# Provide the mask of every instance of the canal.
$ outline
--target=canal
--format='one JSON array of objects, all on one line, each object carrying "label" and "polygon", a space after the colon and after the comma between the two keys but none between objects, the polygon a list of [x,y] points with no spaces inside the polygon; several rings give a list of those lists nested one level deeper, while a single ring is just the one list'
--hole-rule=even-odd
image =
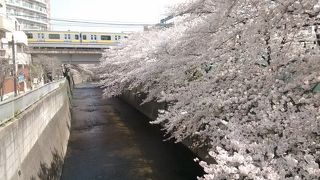
[{"label": "canal", "polygon": [[71,133],[61,179],[64,180],[194,180],[203,173],[201,168],[192,160],[196,157],[189,150],[182,145],[167,141],[163,141],[163,135],[159,128],[148,123],[149,119],[133,108],[124,102],[117,98],[103,99],[101,89],[90,85],[83,85],[74,89],[72,104],[72,114]]}]

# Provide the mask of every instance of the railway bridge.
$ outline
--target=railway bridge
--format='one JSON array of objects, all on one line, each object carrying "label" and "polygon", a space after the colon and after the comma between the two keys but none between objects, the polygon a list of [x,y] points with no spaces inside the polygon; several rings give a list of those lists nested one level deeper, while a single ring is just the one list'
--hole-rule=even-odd
[{"label": "railway bridge", "polygon": [[105,49],[108,49],[112,46],[118,46],[121,39],[128,38],[127,34],[123,33],[92,32],[83,32],[61,31],[27,31],[26,34],[28,38],[29,48],[28,53],[30,53],[32,57],[43,56],[43,55],[57,58],[66,64],[93,64],[98,63]]},{"label": "railway bridge", "polygon": [[31,54],[32,58],[34,58],[40,56],[44,56],[55,57],[59,59],[62,63],[67,64],[96,64],[100,62],[100,58],[102,57],[102,54],[105,50],[110,48],[110,46],[115,46],[115,45],[93,44],[84,44],[64,43],[66,42],[60,43],[53,43],[55,44],[33,42],[29,42],[29,47],[27,51],[27,52]]}]

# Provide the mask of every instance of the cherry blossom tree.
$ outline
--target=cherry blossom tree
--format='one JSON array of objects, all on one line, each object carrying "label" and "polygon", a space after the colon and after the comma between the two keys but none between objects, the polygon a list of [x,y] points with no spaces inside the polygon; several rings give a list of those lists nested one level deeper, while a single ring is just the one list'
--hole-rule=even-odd
[{"label": "cherry blossom tree", "polygon": [[8,60],[4,58],[0,58],[0,101],[4,100],[3,99],[4,91],[4,86],[5,78],[7,77],[8,73],[9,69],[10,71],[10,66]]},{"label": "cherry blossom tree", "polygon": [[173,13],[177,17],[175,27],[167,29],[157,29],[132,36],[121,46],[108,51],[104,55],[102,82],[106,96],[116,96],[127,90],[136,88],[149,95],[145,101],[166,101],[169,109],[161,110],[158,119],[152,123],[162,124],[167,133],[178,142],[187,139],[192,140],[194,147],[208,146],[208,155],[212,158],[210,163],[199,161],[208,174],[199,179],[320,179],[320,95],[313,90],[320,82],[319,46],[316,37],[319,11],[320,9],[318,0],[194,0],[173,8]]},{"label": "cherry blossom tree", "polygon": [[62,64],[60,60],[56,58],[48,56],[46,56],[40,55],[42,56],[37,56],[33,58],[31,66],[32,70],[32,77],[41,79],[44,75],[45,81],[48,81],[48,76],[52,76],[50,77],[54,78],[62,75]]}]

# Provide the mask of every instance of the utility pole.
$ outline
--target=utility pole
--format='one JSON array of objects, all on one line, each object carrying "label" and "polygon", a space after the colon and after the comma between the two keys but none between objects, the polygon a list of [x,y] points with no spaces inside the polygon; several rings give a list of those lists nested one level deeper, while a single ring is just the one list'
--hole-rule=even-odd
[{"label": "utility pole", "polygon": [[15,50],[15,46],[14,35],[12,35],[12,52],[13,68],[14,84],[14,95],[16,98],[17,94],[17,76],[16,63]]}]

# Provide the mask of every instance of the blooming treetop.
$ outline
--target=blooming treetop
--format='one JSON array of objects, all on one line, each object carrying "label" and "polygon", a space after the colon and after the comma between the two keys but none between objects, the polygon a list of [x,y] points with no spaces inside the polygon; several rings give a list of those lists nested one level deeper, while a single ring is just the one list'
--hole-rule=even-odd
[{"label": "blooming treetop", "polygon": [[105,53],[101,68],[105,70],[101,77],[105,95],[112,96],[120,94],[125,90],[137,88],[148,94],[146,101],[153,100],[169,102],[169,108],[162,112],[154,123],[161,123],[169,134],[179,142],[187,138],[193,139],[193,146],[209,146],[209,155],[214,159],[213,163],[200,162],[207,173],[202,179],[320,179],[320,95],[313,90],[320,80],[319,46],[309,46],[311,40],[316,41],[313,31],[317,25],[317,17],[319,13],[319,2],[315,0],[194,0],[176,7],[173,12],[178,17],[175,27],[163,30],[154,30],[134,35],[120,47],[110,50]]}]

